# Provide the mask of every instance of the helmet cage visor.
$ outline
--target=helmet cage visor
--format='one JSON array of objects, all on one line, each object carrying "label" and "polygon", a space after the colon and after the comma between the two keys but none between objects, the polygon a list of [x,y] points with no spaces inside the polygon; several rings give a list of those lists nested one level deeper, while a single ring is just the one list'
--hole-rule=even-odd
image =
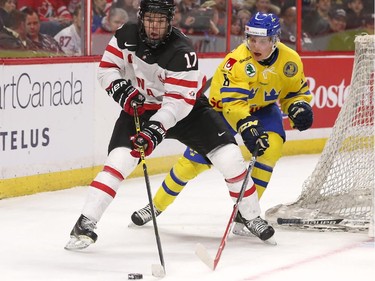
[{"label": "helmet cage visor", "polygon": [[[141,38],[148,45],[153,48],[160,46],[169,36],[172,30],[171,22],[173,19],[175,10],[175,6],[173,0],[141,0],[140,7],[138,17],[138,21]],[[145,24],[149,24],[149,18],[155,24],[159,23],[160,25],[159,35],[163,35],[160,33],[164,33],[164,35],[157,38],[153,38],[148,36],[145,28]],[[166,28],[163,24],[166,18]],[[147,19],[144,18],[147,13]]]}]

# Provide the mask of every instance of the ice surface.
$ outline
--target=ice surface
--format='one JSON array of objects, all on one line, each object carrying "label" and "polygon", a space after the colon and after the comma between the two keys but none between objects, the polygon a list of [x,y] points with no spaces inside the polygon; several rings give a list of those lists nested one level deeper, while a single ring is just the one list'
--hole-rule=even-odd
[{"label": "ice surface", "polygon": [[[42,193],[34,195],[0,200],[0,280],[5,281],[25,280],[30,281],[54,280],[79,281],[122,281],[127,279],[129,273],[143,273],[143,280],[188,281],[224,281],[257,280],[267,281],[296,280],[300,281],[321,280],[349,281],[358,280],[375,280],[375,255],[374,240],[363,233],[319,232],[276,229],[277,246],[266,245],[256,238],[241,237],[230,235],[216,270],[212,271],[194,254],[196,243],[202,243],[214,258],[232,210],[233,204],[229,197],[227,188],[222,177],[214,168],[189,183],[174,203],[157,219],[166,268],[166,275],[162,280],[151,275],[151,265],[160,263],[152,224],[141,227],[128,228],[132,211],[147,205],[147,194],[143,178],[127,180],[120,189],[116,197],[98,224],[97,233],[99,237],[97,242],[81,252],[71,252],[63,249],[69,238],[70,231],[80,214],[85,198],[85,187],[78,187],[62,191]],[[303,181],[309,176],[318,160],[319,155],[303,155],[281,158],[275,169],[273,177],[267,190],[261,201],[263,213],[268,208],[278,204],[294,201],[300,193]],[[153,195],[163,179],[164,174],[150,177]]]}]

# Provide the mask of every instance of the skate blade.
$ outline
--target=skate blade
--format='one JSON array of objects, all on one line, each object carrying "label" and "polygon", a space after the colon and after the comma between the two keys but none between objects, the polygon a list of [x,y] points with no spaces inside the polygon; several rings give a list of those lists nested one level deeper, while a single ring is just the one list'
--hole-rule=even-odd
[{"label": "skate blade", "polygon": [[233,227],[232,232],[232,233],[239,236],[250,237],[256,237],[249,231],[248,231],[242,223],[238,223],[236,221]]},{"label": "skate blade", "polygon": [[166,273],[165,274],[165,270],[163,266],[158,264],[152,264],[152,274],[154,277],[161,278],[165,277]]},{"label": "skate blade", "polygon": [[81,236],[78,238],[74,236],[73,236],[68,242],[64,248],[64,249],[73,251],[77,250],[81,250],[86,248],[93,243],[93,241],[92,239],[85,236]]},{"label": "skate blade", "polygon": [[263,241],[265,244],[273,246],[276,246],[277,244],[276,239],[275,241],[274,237],[270,237],[269,239]]},{"label": "skate blade", "polygon": [[[259,239],[259,238],[252,234],[243,224],[239,223],[236,222],[233,228],[232,233],[235,235],[245,237],[255,237]],[[277,243],[273,236],[270,238],[266,240],[260,240],[265,244],[274,246],[278,244]]]},{"label": "skate blade", "polygon": [[137,225],[132,222],[131,221],[128,225],[128,228],[141,228],[145,226],[145,224],[143,225]]},{"label": "skate blade", "polygon": [[128,225],[129,228],[134,228],[139,227],[137,225],[132,222],[131,221]]}]

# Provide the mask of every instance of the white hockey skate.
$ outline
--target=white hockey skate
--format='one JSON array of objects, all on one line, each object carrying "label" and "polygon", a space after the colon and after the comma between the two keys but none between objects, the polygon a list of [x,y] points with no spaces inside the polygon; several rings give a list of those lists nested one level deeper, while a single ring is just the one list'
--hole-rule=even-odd
[{"label": "white hockey skate", "polygon": [[72,230],[70,234],[71,239],[68,242],[64,248],[67,250],[81,250],[86,248],[90,245],[96,242],[97,238],[97,234],[93,231],[96,227],[96,223],[92,221],[83,215],[81,215]]}]

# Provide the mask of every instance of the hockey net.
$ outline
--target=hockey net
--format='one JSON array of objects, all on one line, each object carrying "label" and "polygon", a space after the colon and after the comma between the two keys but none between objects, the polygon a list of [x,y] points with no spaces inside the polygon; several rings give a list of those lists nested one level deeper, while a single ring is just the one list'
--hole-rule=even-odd
[{"label": "hockey net", "polygon": [[333,127],[329,137],[313,173],[303,182],[302,191],[296,202],[288,204],[280,204],[266,211],[266,219],[273,224],[311,229],[328,230],[359,231],[369,229],[369,235],[373,237],[374,187],[375,156],[374,149],[374,93],[375,63],[374,55],[375,43],[375,35],[362,35],[355,38],[355,54],[350,91],[347,96]]}]

